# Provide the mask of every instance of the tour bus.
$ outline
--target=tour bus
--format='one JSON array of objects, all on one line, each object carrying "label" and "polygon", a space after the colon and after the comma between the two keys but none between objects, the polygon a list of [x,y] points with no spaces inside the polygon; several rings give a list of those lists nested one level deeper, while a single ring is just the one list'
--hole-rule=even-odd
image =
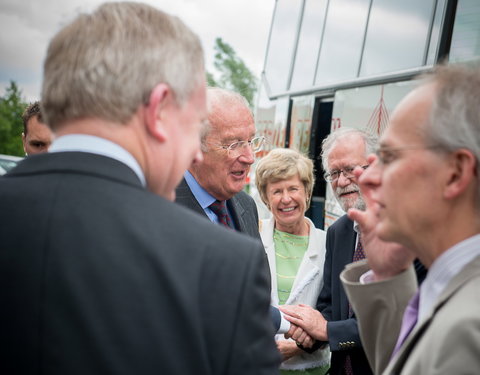
[{"label": "tour bus", "polygon": [[[343,213],[334,198],[330,187],[325,182],[319,157],[322,140],[331,132],[340,127],[363,128],[379,136],[386,127],[393,108],[415,85],[415,76],[432,69],[436,63],[476,63],[480,55],[480,0],[276,0],[272,19],[255,113],[257,132],[267,138],[266,148],[256,156],[260,158],[273,148],[284,147],[297,148],[315,161],[316,179],[311,208],[307,213],[319,228],[326,228]],[[269,214],[264,207],[259,209],[261,217]]]}]

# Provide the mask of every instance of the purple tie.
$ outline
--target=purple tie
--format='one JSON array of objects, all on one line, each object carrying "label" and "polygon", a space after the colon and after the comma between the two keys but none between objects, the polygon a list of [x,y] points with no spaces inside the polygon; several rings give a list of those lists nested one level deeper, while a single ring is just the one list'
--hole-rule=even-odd
[{"label": "purple tie", "polygon": [[403,317],[402,324],[399,336],[395,347],[392,354],[392,359],[399,350],[401,346],[412,330],[415,325],[417,321],[418,316],[419,296],[419,289],[418,291],[413,295],[408,304],[405,310]]},{"label": "purple tie", "polygon": [[227,227],[232,228],[232,224],[227,212],[225,201],[220,201],[216,200],[216,201],[212,203],[209,207],[215,214],[217,216],[219,223]]}]

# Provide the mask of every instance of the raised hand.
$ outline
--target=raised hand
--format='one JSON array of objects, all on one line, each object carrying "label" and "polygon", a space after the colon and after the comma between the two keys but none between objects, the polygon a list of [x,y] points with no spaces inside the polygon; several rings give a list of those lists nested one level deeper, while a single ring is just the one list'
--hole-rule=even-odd
[{"label": "raised hand", "polygon": [[361,192],[366,203],[367,207],[365,211],[361,211],[357,209],[349,209],[348,216],[359,224],[362,237],[362,244],[370,267],[374,273],[375,279],[378,280],[389,278],[407,269],[411,264],[415,257],[411,251],[402,245],[397,243],[384,241],[378,237],[377,226],[381,219],[380,205],[376,199],[381,182],[380,176],[381,172],[381,166],[376,156],[372,155],[368,159],[370,166],[368,169],[356,168],[354,173],[357,178]]}]

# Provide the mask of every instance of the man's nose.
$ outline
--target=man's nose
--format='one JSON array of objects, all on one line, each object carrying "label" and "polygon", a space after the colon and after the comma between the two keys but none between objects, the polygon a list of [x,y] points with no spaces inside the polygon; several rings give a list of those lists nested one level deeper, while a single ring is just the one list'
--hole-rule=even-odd
[{"label": "man's nose", "polygon": [[254,163],[254,153],[250,144],[247,144],[243,147],[242,148],[241,153],[239,157],[239,159],[242,163],[249,164],[251,164],[250,165]]},{"label": "man's nose", "polygon": [[368,157],[369,166],[366,170],[357,172],[358,183],[363,196],[365,197],[367,201],[373,199],[377,193],[379,188],[382,183],[382,165],[374,154]]},{"label": "man's nose", "polygon": [[349,178],[345,177],[343,170],[339,175],[338,179],[337,180],[337,185],[341,187],[344,187],[349,185],[352,183],[351,178]]}]

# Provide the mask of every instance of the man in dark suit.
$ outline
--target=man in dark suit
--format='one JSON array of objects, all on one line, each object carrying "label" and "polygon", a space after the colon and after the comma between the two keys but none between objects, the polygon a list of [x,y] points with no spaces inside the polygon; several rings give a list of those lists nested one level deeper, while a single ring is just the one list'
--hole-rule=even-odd
[{"label": "man in dark suit", "polygon": [[56,35],[50,44],[45,62],[42,94],[43,116],[57,135],[49,153],[27,158],[10,173],[0,179],[0,301],[0,372],[7,374],[223,374],[275,374],[280,361],[268,320],[269,292],[262,246],[259,242],[207,222],[191,212],[173,203],[176,187],[190,163],[201,161],[200,132],[206,113],[203,53],[199,39],[178,19],[149,6],[137,3],[108,3],[91,14],[80,15]]},{"label": "man in dark suit", "polygon": [[243,191],[250,168],[254,161],[254,153],[262,148],[264,141],[263,137],[255,137],[255,125],[253,116],[244,97],[237,93],[225,89],[210,87],[207,90],[208,118],[209,126],[202,135],[202,142],[203,162],[192,164],[176,191],[176,202],[181,204],[209,218],[214,222],[218,222],[218,217],[211,208],[211,204],[217,201],[226,205],[230,227],[260,240],[258,228],[258,212],[253,198]]},{"label": "man in dark suit", "polygon": [[[328,341],[332,353],[330,374],[338,374],[371,375],[372,371],[366,356],[361,342],[355,314],[351,308],[339,277],[345,266],[364,257],[359,232],[354,222],[345,214],[328,228],[326,242],[326,256],[324,268],[324,285],[317,301],[317,310],[303,311],[308,317],[310,328],[303,327],[306,331],[319,340],[314,348]],[[342,209],[346,212],[351,208],[365,210],[365,204],[352,169],[357,166],[368,168],[367,156],[373,153],[377,145],[377,137],[358,129],[342,128],[328,135],[322,146],[322,162],[325,172],[325,179],[330,183],[334,194]],[[426,269],[416,260],[417,275],[420,281],[425,277]]]},{"label": "man in dark suit", "polygon": [[[202,143],[203,162],[194,162],[185,174],[184,178],[176,190],[176,202],[194,211],[216,223],[226,224],[231,228],[261,241],[258,225],[258,213],[254,199],[243,191],[250,168],[254,161],[254,153],[262,149],[264,142],[264,137],[255,137],[255,125],[252,113],[245,98],[239,94],[228,90],[209,86],[207,90],[208,120],[209,125],[202,135]],[[277,308],[271,307],[270,314],[276,330],[281,333],[288,331],[289,323],[281,315]],[[224,205],[226,218],[223,223],[214,207],[219,204]],[[264,273],[270,275],[267,267]],[[261,253],[266,257],[265,252]]]}]

